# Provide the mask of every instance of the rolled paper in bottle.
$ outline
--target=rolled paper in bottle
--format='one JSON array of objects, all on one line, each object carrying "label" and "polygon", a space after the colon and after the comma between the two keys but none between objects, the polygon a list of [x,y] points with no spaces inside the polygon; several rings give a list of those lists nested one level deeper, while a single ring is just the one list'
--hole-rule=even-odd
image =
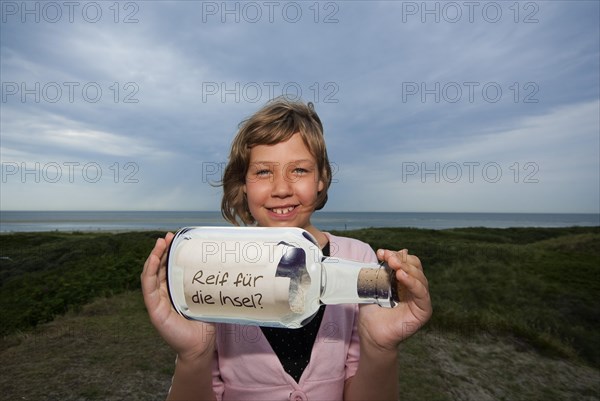
[{"label": "rolled paper in bottle", "polygon": [[[268,252],[250,252],[255,248],[247,247],[244,252],[240,252],[240,243],[236,241],[217,241],[211,242],[200,239],[193,238],[180,242],[173,261],[184,268],[184,294],[190,313],[206,316],[226,316],[240,314],[241,309],[246,317],[275,318],[290,310],[290,277],[276,277],[277,264],[285,252],[287,246],[275,246],[270,248]],[[292,310],[296,313],[303,308],[296,303]]]}]

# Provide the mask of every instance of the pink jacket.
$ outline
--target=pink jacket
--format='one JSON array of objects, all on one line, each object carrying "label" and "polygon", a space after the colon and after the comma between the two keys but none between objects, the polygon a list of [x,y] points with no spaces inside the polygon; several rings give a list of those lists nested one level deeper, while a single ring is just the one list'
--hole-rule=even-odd
[{"label": "pink jacket", "polygon": [[[359,342],[357,330],[358,305],[329,305],[326,309],[312,352],[310,361],[303,373],[299,383],[286,373],[259,327],[228,324],[217,324],[216,351],[213,373],[213,388],[218,400],[319,400],[343,400],[344,381],[356,373],[359,357]],[[331,256],[366,262],[377,262],[376,256],[370,246],[358,240],[326,234],[330,241]]]}]

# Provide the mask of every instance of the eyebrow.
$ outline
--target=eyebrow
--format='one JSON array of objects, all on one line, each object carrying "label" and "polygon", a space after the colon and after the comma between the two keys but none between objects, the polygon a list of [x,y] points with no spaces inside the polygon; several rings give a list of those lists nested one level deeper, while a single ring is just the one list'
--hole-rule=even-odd
[{"label": "eyebrow", "polygon": [[[293,160],[286,163],[286,164],[301,163],[309,163],[316,164],[316,161],[313,161],[309,159],[301,159],[297,160]],[[253,161],[249,162],[250,165],[255,164],[281,164],[281,163],[273,161],[262,161],[258,160],[260,161]]]}]

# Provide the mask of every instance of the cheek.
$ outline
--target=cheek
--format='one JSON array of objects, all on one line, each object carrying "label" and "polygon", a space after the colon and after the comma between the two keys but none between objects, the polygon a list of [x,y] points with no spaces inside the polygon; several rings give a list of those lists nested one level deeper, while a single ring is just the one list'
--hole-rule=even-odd
[{"label": "cheek", "polygon": [[297,183],[296,188],[296,193],[301,197],[306,200],[311,200],[316,198],[318,194],[319,189],[315,182],[311,180],[308,180]]},{"label": "cheek", "polygon": [[248,181],[245,186],[246,197],[247,197],[249,203],[255,202],[259,201],[268,195],[269,189],[267,185],[263,185],[260,181],[253,181],[255,182]]}]

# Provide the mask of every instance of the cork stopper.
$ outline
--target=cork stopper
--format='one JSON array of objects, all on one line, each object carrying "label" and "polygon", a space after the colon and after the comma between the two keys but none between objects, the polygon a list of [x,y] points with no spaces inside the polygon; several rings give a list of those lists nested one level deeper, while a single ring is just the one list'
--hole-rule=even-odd
[{"label": "cork stopper", "polygon": [[390,285],[390,281],[389,276],[385,269],[381,268],[363,268],[359,271],[357,283],[357,291],[359,298],[387,299],[389,297]]},{"label": "cork stopper", "polygon": [[322,261],[323,270],[322,289],[320,300],[323,304],[368,304],[373,303],[383,307],[394,307],[398,301],[398,291],[399,285],[395,277],[395,271],[385,264],[365,263],[328,257]]}]

